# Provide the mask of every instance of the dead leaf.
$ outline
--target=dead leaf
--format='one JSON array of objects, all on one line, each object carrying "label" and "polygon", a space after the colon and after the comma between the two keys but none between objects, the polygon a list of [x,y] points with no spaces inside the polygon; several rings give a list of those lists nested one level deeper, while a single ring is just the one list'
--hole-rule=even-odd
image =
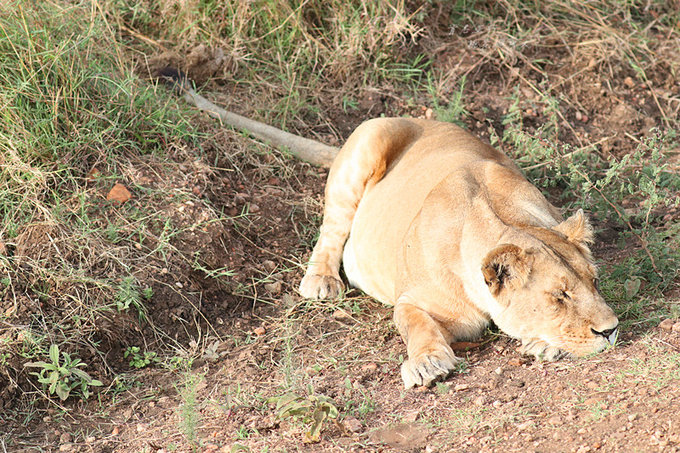
[{"label": "dead leaf", "polygon": [[107,200],[112,201],[116,201],[120,203],[123,203],[129,200],[132,196],[128,189],[123,185],[117,182],[110,191],[107,196]]}]

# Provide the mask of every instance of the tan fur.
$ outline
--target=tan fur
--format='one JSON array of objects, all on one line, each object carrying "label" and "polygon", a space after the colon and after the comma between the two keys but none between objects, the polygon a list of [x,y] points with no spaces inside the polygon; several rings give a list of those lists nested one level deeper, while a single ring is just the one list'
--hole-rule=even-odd
[{"label": "tan fur", "polygon": [[601,351],[616,340],[617,318],[595,288],[596,272],[588,246],[594,234],[582,210],[566,220],[521,173],[509,158],[452,124],[412,119],[378,119],[365,122],[352,134],[331,167],[328,180],[323,225],[299,291],[306,298],[336,297],[343,288],[339,271],[342,258],[349,282],[384,303],[394,305],[394,320],[406,344],[409,358],[401,367],[405,386],[427,385],[451,372],[459,360],[450,347],[450,341],[477,337],[492,319],[505,333],[522,340],[524,352],[551,360],[565,354],[584,355]]}]

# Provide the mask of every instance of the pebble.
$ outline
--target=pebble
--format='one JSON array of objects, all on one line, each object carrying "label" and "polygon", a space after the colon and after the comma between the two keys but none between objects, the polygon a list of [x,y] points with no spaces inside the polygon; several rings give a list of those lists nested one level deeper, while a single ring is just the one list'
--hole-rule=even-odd
[{"label": "pebble", "polygon": [[663,329],[664,330],[672,330],[675,324],[676,324],[673,320],[669,319],[665,319],[659,324],[659,328]]},{"label": "pebble", "polygon": [[562,420],[560,416],[558,415],[554,415],[547,420],[548,424],[553,425],[557,425],[561,424]]},{"label": "pebble", "polygon": [[88,443],[94,443],[96,441],[96,437],[93,436],[89,436],[85,438],[85,442]]},{"label": "pebble", "polygon": [[529,420],[517,425],[517,429],[518,431],[522,431],[531,427],[533,423],[531,420]]},{"label": "pebble", "polygon": [[67,444],[72,442],[72,435],[69,433],[62,433],[60,437],[60,442],[63,444]]},{"label": "pebble", "polygon": [[60,445],[59,450],[61,452],[67,452],[72,450],[73,448],[73,444],[69,443],[64,444]]},{"label": "pebble", "polygon": [[623,82],[627,87],[631,88],[635,86],[633,79],[629,76],[625,78]]},{"label": "pebble", "polygon": [[486,403],[486,398],[483,396],[479,396],[474,400],[473,404],[477,406],[484,406]]},{"label": "pebble", "polygon": [[680,332],[680,322],[677,322],[673,325],[672,330],[674,332]]},{"label": "pebble", "polygon": [[415,410],[417,411],[413,411],[406,413],[403,417],[403,421],[407,423],[412,423],[416,421],[420,414],[420,411]]},{"label": "pebble", "polygon": [[251,203],[249,208],[249,212],[252,213],[257,213],[261,210],[260,209],[259,205],[252,203]]},{"label": "pebble", "polygon": [[456,384],[454,388],[455,391],[461,391],[469,389],[471,387],[467,384]]},{"label": "pebble", "polygon": [[498,367],[498,368],[493,371],[498,375],[501,375],[503,371],[501,367]]},{"label": "pebble", "polygon": [[371,362],[364,364],[361,368],[361,370],[365,372],[370,372],[375,371],[378,369],[378,365],[376,363]]},{"label": "pebble", "polygon": [[332,315],[333,319],[340,320],[347,320],[351,319],[351,317],[346,311],[342,309],[337,309],[339,310],[334,311]]},{"label": "pebble", "polygon": [[344,419],[343,423],[347,430],[353,433],[358,433],[362,431],[363,431],[363,425],[359,420],[354,417],[349,416]]},{"label": "pebble", "polygon": [[256,327],[253,331],[254,334],[258,336],[263,336],[264,334],[265,336],[266,330],[264,327],[260,326],[258,327]]},{"label": "pebble", "polygon": [[265,284],[264,287],[266,290],[273,294],[280,294],[282,290],[282,284],[280,281],[276,281],[276,282]]},{"label": "pebble", "polygon": [[120,429],[117,425],[116,427],[114,427],[111,433],[112,436],[116,436],[120,433]]}]

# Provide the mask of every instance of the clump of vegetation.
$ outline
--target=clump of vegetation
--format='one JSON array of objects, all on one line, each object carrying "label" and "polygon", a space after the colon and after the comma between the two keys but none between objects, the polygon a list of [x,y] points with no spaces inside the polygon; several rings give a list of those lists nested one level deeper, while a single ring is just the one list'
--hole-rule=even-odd
[{"label": "clump of vegetation", "polygon": [[[144,267],[131,264],[146,256],[145,265],[150,268],[161,251],[140,247],[160,214],[146,214],[133,202],[122,206],[104,199],[109,188],[118,180],[130,184],[124,172],[131,159],[162,152],[166,144],[187,139],[194,129],[178,113],[174,99],[160,100],[152,87],[136,78],[107,20],[94,3],[18,2],[0,5],[0,103],[0,275],[0,321],[4,324],[0,352],[5,366],[0,371],[0,387],[11,390],[34,378],[23,371],[23,363],[43,366],[36,379],[63,399],[80,387],[79,395],[87,396],[97,381],[83,372],[76,356],[86,359],[94,373],[108,369],[97,352],[103,343],[121,336],[120,325],[127,325],[124,313],[131,307],[143,318],[145,288],[140,288],[133,273],[144,274]],[[46,355],[52,362],[35,362]]]}]

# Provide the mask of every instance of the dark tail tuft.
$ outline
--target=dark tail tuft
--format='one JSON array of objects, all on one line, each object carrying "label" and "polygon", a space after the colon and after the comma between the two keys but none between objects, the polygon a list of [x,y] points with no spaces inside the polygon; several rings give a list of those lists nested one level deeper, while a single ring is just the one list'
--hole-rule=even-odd
[{"label": "dark tail tuft", "polygon": [[190,82],[186,74],[182,71],[178,69],[171,66],[166,66],[165,68],[161,69],[158,73],[157,77],[161,80],[169,84],[174,86],[180,90],[190,88],[191,86]]}]

